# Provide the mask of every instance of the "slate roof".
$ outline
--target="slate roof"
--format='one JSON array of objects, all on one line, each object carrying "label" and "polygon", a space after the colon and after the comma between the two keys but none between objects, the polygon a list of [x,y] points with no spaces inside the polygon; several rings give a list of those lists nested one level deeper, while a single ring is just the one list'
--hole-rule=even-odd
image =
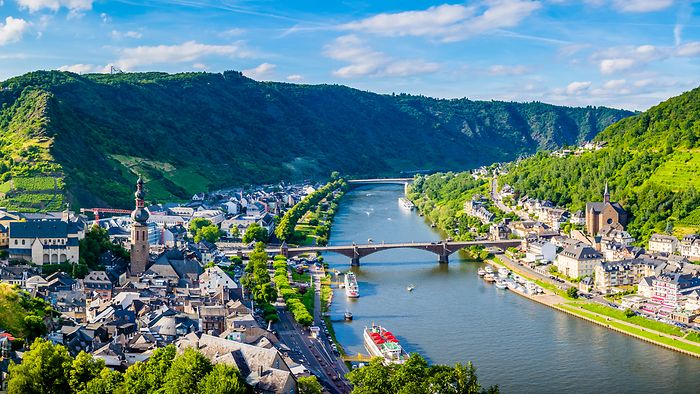
[{"label": "slate roof", "polygon": [[68,236],[68,234],[77,234],[75,227],[65,222],[58,220],[49,220],[47,221],[37,221],[15,222],[10,222],[10,237],[15,238],[63,238]]}]

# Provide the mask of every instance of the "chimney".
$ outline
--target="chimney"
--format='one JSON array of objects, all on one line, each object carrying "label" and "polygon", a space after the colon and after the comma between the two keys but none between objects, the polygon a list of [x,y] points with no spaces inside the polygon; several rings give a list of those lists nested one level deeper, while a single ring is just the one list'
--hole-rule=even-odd
[{"label": "chimney", "polygon": [[258,370],[258,375],[261,377],[263,374],[263,366],[261,365],[259,365]]}]

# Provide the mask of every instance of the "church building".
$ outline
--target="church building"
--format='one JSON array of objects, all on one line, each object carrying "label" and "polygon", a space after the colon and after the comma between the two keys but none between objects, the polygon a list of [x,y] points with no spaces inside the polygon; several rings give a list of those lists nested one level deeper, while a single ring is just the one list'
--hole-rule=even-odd
[{"label": "church building", "polygon": [[585,217],[586,229],[589,235],[593,236],[597,235],[602,227],[608,225],[612,227],[618,227],[623,228],[627,223],[627,213],[618,202],[610,202],[610,195],[608,189],[607,181],[606,184],[603,198],[603,202],[590,202],[586,204]]},{"label": "church building", "polygon": [[145,193],[143,189],[143,179],[139,177],[136,184],[137,188],[135,195],[135,209],[131,215],[133,222],[131,232],[131,252],[130,257],[131,261],[130,268],[131,275],[139,275],[146,271],[147,265],[149,261],[149,246],[148,227],[147,222],[149,217],[149,213],[145,208]]}]

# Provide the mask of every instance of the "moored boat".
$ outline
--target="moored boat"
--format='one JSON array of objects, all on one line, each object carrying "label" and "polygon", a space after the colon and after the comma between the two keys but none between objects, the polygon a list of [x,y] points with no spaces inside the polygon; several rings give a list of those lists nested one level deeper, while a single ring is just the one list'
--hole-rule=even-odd
[{"label": "moored boat", "polygon": [[506,281],[502,279],[497,279],[495,283],[495,286],[500,289],[507,289],[508,287]]},{"label": "moored boat", "polygon": [[483,277],[486,273],[485,269],[479,268],[477,272],[478,276],[479,276]]},{"label": "moored boat", "polygon": [[412,210],[416,207],[415,206],[411,201],[404,197],[399,197],[398,201],[400,206],[400,207],[404,208],[408,210]]},{"label": "moored boat", "polygon": [[487,274],[492,274],[494,273],[493,269],[490,265],[486,265],[486,267],[484,269]]},{"label": "moored boat", "polygon": [[399,343],[398,339],[392,333],[381,326],[373,324],[370,328],[365,328],[363,337],[365,346],[371,357],[382,357],[384,364],[401,364],[405,362],[409,356]]},{"label": "moored boat", "polygon": [[507,278],[510,273],[510,271],[506,268],[502,267],[498,269],[498,276],[502,278]]},{"label": "moored boat", "polygon": [[355,298],[359,297],[359,289],[356,277],[354,273],[348,272],[345,276],[344,280],[346,296],[350,298]]},{"label": "moored boat", "polygon": [[488,273],[483,276],[484,280],[490,283],[495,282],[496,280],[494,275],[490,273]]}]

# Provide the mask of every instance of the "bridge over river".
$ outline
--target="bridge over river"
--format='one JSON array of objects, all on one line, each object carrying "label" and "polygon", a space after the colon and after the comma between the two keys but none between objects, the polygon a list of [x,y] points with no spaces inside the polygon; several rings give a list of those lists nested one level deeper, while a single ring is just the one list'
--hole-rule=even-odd
[{"label": "bridge over river", "polygon": [[[439,263],[448,263],[450,255],[464,248],[473,246],[494,247],[500,248],[505,250],[509,247],[517,247],[521,245],[521,240],[483,240],[481,241],[418,242],[402,243],[383,243],[357,244],[337,246],[319,246],[289,247],[285,244],[278,247],[271,247],[266,249],[266,252],[271,255],[281,254],[287,257],[292,257],[305,254],[323,252],[332,252],[341,254],[350,258],[352,265],[360,265],[360,259],[374,253],[392,249],[407,248],[423,250],[431,252],[437,255]],[[236,249],[223,247],[225,253],[230,256],[237,255],[243,257],[252,251],[249,249]]]}]

